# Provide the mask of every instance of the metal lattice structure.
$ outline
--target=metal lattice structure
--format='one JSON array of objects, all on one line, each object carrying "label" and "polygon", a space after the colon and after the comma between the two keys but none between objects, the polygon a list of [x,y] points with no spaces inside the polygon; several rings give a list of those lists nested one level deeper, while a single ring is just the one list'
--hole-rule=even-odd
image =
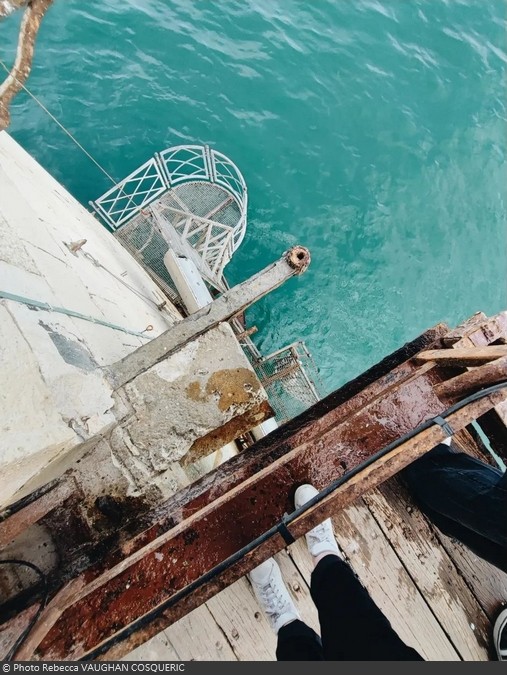
[{"label": "metal lattice structure", "polygon": [[223,269],[243,239],[246,230],[247,190],[244,178],[235,164],[223,154],[206,146],[189,145],[172,147],[156,155],[92,203],[93,208],[131,253],[150,270],[150,274],[174,300],[174,288],[162,261],[169,246],[193,259],[205,280],[218,290],[224,290]]},{"label": "metal lattice structure", "polygon": [[282,424],[302,413],[321,399],[320,390],[320,380],[317,369],[309,352],[303,342],[298,341],[265,357],[251,359],[257,375],[268,395],[270,404],[275,412],[277,423]]}]

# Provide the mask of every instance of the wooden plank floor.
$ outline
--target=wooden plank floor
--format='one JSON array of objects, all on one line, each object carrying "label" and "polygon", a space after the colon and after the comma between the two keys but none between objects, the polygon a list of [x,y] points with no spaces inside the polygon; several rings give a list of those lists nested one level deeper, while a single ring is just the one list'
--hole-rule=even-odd
[{"label": "wooden plank floor", "polygon": [[[359,578],[405,642],[416,649],[426,660],[487,660],[494,657],[491,647],[491,621],[501,604],[507,602],[507,575],[480,560],[465,548],[451,541],[432,526],[412,503],[397,479],[393,479],[334,517],[334,526],[338,544]],[[127,656],[126,660],[275,660],[276,639],[257,604],[248,581],[243,578]],[[277,556],[285,580],[304,620],[318,631],[317,614],[309,593],[311,562],[304,540],[300,540]]]}]

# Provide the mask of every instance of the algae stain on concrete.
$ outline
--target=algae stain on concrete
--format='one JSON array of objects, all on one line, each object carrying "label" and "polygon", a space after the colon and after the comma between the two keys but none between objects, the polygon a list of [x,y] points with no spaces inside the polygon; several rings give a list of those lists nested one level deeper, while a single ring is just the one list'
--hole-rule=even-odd
[{"label": "algae stain on concrete", "polygon": [[217,404],[220,411],[224,412],[228,410],[233,406],[241,406],[249,403],[260,388],[259,382],[253,372],[246,368],[236,368],[234,369],[225,369],[214,372],[209,378],[203,391],[200,383],[195,381],[189,384],[186,389],[187,397],[196,402],[202,402],[207,400],[214,395],[218,395],[218,399]]},{"label": "algae stain on concrete", "polygon": [[202,390],[200,383],[196,381],[189,383],[186,389],[186,393],[188,398],[194,401],[199,402],[203,402],[207,400],[207,396],[205,394]]}]

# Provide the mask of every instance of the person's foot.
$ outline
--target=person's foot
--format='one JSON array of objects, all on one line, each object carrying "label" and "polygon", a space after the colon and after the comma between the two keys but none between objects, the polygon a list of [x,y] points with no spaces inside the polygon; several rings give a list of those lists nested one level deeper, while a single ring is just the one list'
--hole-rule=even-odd
[{"label": "person's foot", "polygon": [[248,576],[252,584],[253,589],[257,599],[265,614],[274,632],[277,634],[281,627],[295,620],[300,619],[299,613],[282,578],[279,566],[272,557],[250,572]]},{"label": "person's foot", "polygon": [[498,615],[493,628],[493,640],[497,655],[499,661],[507,661],[507,606]]},{"label": "person's foot", "polygon": [[[311,530],[305,535],[309,552],[312,556],[315,564],[327,554],[333,554],[342,557],[335,538],[331,519],[327,519]],[[296,489],[294,500],[296,509],[300,507],[319,493],[311,484],[305,484]]]}]

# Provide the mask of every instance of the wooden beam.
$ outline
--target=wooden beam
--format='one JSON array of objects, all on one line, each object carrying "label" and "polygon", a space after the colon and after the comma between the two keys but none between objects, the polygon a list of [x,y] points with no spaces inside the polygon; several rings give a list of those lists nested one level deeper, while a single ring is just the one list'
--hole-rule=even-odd
[{"label": "wooden beam", "polygon": [[423,363],[434,362],[440,365],[464,367],[481,365],[502,357],[507,356],[507,345],[494,345],[481,348],[474,348],[440,349],[421,352],[417,357],[417,363]]},{"label": "wooden beam", "polygon": [[163,333],[110,367],[106,371],[115,388],[119,388],[152,366],[180,349],[191,341],[223,322],[228,321],[267,294],[281,285],[289,279],[304,272],[310,263],[310,255],[308,250],[299,245],[291,249],[279,260],[244,282],[232,288],[208,305],[179,322]]},{"label": "wooden beam", "polygon": [[28,505],[9,516],[0,523],[0,549],[9,545],[19,534],[45,516],[51,511],[59,506],[76,491],[76,486],[73,480],[66,480],[57,485],[37,499],[29,503]]},{"label": "wooden beam", "polygon": [[455,377],[436,385],[435,388],[437,395],[444,397],[460,397],[472,391],[478,390],[482,387],[494,384],[503,381],[507,380],[507,356],[506,356],[473,369]]},{"label": "wooden beam", "polygon": [[[443,343],[447,345],[447,340],[452,333],[460,337],[457,341],[452,337],[453,348],[481,347],[501,342],[507,343],[507,312],[505,311],[491,317],[475,315],[481,320],[477,322],[470,320],[454,331],[444,336]],[[507,407],[505,403],[490,411],[477,421],[487,436],[495,453],[501,457],[507,462]],[[470,429],[471,433],[479,444],[483,442],[477,436],[475,429]],[[491,461],[491,455],[487,453],[482,457],[486,461]]]}]

